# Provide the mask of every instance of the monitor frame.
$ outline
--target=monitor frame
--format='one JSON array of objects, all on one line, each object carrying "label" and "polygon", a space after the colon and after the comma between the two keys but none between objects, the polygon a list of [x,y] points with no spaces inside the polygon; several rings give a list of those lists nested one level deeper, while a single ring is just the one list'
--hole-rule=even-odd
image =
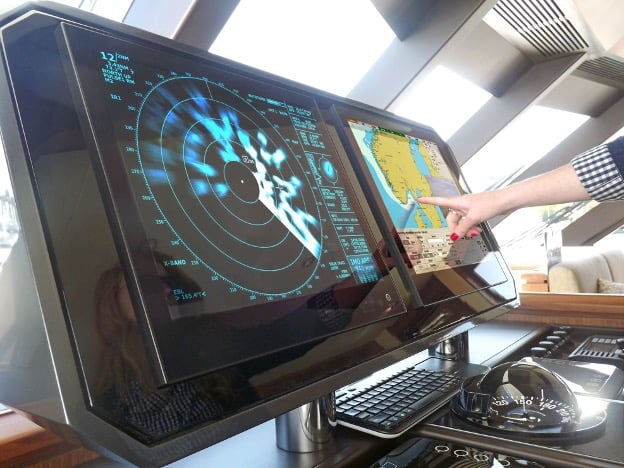
[{"label": "monitor frame", "polygon": [[[210,60],[202,60],[163,48],[63,23],[59,39],[62,57],[113,234],[126,271],[126,279],[159,382],[165,385],[277,352],[407,312],[383,260],[375,262],[376,239],[341,164],[312,94],[299,92],[296,88],[264,81]],[[185,153],[163,154],[167,140],[183,139],[178,134],[160,137],[161,146],[155,150],[143,135],[152,124],[150,101],[163,115],[156,123],[160,132],[176,110],[174,130],[186,135],[198,127],[232,124],[249,125],[273,142],[280,138],[287,151],[275,178],[301,180],[307,204],[318,211],[314,218],[325,229],[319,231],[319,255],[316,259],[292,236],[274,216],[253,224],[245,219],[266,208],[256,193],[253,201],[241,201],[228,181],[230,197],[215,194],[215,184],[225,185],[225,168],[245,166],[246,186],[260,184],[252,176],[260,177],[257,165],[270,172],[258,155],[252,169],[229,153],[227,162],[221,162],[220,133],[233,134],[230,144],[244,147],[237,134],[254,141],[248,128],[219,128],[212,134],[202,135],[201,148],[202,170],[219,172],[216,183],[204,194],[198,195],[192,183],[212,182],[211,177],[189,176],[190,171],[201,164]],[[273,316],[279,312],[275,328],[289,326],[288,316],[298,316],[302,325],[298,334],[278,333],[279,340],[268,343],[264,335],[272,333],[272,326],[243,329],[246,347],[232,350],[212,348],[206,338],[238,333],[230,323],[245,324],[259,315]],[[199,301],[180,299],[171,306],[159,291],[162,285],[153,283],[163,265],[171,277],[174,268],[158,261],[158,255],[166,254],[176,271],[193,281],[203,296]],[[337,329],[314,328],[314,320],[321,321],[330,309],[341,314],[356,314],[367,318]],[[339,186],[321,185],[324,179],[311,171],[316,166],[305,159],[315,157],[331,162]],[[242,238],[260,230],[257,241],[264,242],[265,233],[282,229],[288,234],[278,245],[252,247]],[[108,79],[109,59],[100,58],[100,54],[122,55],[129,79]],[[310,134],[319,139],[314,145],[302,143],[308,133],[289,121],[293,119],[316,126]],[[344,295],[366,298],[356,304],[338,304],[332,299],[337,288]],[[207,115],[186,117],[179,109],[189,105],[191,114],[199,105]],[[191,346],[198,358],[192,359],[178,349],[183,342]],[[212,264],[227,264],[222,269],[243,280],[237,283]],[[172,315],[186,308],[197,315],[179,318]],[[159,106],[179,92],[165,114]],[[342,197],[333,212],[326,204],[334,197]],[[299,278],[300,264],[311,270],[304,279]],[[190,118],[189,128],[178,128],[183,117]],[[275,259],[301,248],[280,264]],[[263,260],[272,265],[263,275],[260,265]],[[185,135],[181,150],[195,141]],[[371,298],[367,290],[384,288]],[[281,291],[261,292],[258,286]],[[162,158],[154,163],[152,152]],[[137,93],[143,97],[131,101]],[[343,232],[351,226],[353,233]]]},{"label": "monitor frame", "polygon": [[[383,112],[378,109],[347,103],[337,103],[331,106],[330,112],[344,148],[363,188],[363,194],[385,238],[397,240],[388,244],[402,278],[412,294],[414,307],[429,306],[445,299],[427,298],[423,289],[417,285],[422,284],[421,278],[427,275],[443,273],[446,269],[466,272],[463,276],[467,281],[467,286],[457,295],[466,294],[495,286],[508,280],[503,265],[497,256],[488,254],[501,250],[487,222],[480,224],[481,234],[472,237],[467,236],[454,242],[450,240],[451,233],[446,226],[447,209],[436,208],[439,212],[441,227],[436,230],[419,226],[408,229],[398,226],[394,215],[390,213],[379,187],[378,174],[374,174],[370,163],[364,155],[361,147],[362,141],[357,141],[351,127],[351,122],[357,122],[374,129],[382,129],[402,140],[421,141],[433,144],[437,149],[437,154],[431,156],[432,163],[439,162],[445,166],[439,171],[445,177],[451,177],[456,189],[455,195],[460,195],[469,191],[462,185],[463,176],[450,147],[431,127],[388,112]],[[439,260],[433,265],[428,264],[420,269],[419,260],[406,259],[410,246],[405,244],[402,236],[404,232],[417,232],[419,241],[426,242],[429,236],[442,244],[444,248],[424,248],[424,253],[434,253]],[[472,267],[481,262],[488,263],[495,271],[489,273],[491,278],[481,283],[474,281]],[[429,196],[451,196],[455,194],[433,193]],[[408,193],[414,202],[416,194]],[[475,253],[479,261],[475,263]],[[442,158],[438,162],[433,158]],[[416,201],[416,207],[421,208]],[[449,264],[456,263],[456,267]]]}]

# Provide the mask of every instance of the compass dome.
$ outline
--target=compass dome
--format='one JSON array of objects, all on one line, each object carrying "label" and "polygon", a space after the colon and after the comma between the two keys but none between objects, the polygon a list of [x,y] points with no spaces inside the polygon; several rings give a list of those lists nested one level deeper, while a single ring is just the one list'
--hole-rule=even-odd
[{"label": "compass dome", "polygon": [[530,360],[502,363],[487,372],[467,379],[463,382],[458,396],[451,406],[456,414],[468,421],[498,431],[513,432],[517,434],[529,436],[533,434],[556,436],[569,435],[598,427],[604,421],[600,418],[583,418],[582,411],[576,396],[564,380],[555,373]]}]

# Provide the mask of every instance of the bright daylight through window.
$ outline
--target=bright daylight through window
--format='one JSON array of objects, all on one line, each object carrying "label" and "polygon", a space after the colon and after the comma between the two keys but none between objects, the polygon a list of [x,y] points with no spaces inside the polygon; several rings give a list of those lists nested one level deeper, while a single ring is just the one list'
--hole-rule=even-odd
[{"label": "bright daylight through window", "polygon": [[[533,106],[505,128],[475,155],[463,165],[462,171],[472,191],[489,190],[507,185],[533,164],[545,155],[587,121],[588,116],[541,106]],[[532,259],[539,264],[544,258],[544,232],[549,231],[558,231],[591,208],[595,203],[573,203],[553,206],[528,208],[516,211],[494,227],[493,232],[506,253],[509,262],[513,265],[518,261],[531,263]]]},{"label": "bright daylight through window", "polygon": [[[371,2],[362,2],[358,0],[318,0],[314,2],[295,2],[288,0],[272,0],[268,1],[242,0],[237,7],[210,49],[211,52],[298,82],[345,97],[394,39],[395,35]],[[344,18],[352,17],[357,10],[357,20],[345,22]],[[268,25],[259,32],[258,25]],[[324,32],[318,35],[319,24]]]},{"label": "bright daylight through window", "polygon": [[[464,175],[472,191],[481,191],[503,186],[545,155],[585,122],[590,116],[539,106],[533,106],[506,127],[475,155],[461,167]],[[482,168],[489,168],[485,172]],[[548,127],[548,131],[543,130]]]},{"label": "bright daylight through window", "polygon": [[489,93],[480,88],[456,73],[443,66],[438,66],[434,70],[403,93],[396,103],[391,106],[390,110],[400,116],[431,126],[443,139],[447,140],[473,115],[493,96]]},{"label": "bright daylight through window", "polygon": [[55,0],[55,2],[82,9],[113,20],[121,22],[124,18],[133,1],[134,0]]}]

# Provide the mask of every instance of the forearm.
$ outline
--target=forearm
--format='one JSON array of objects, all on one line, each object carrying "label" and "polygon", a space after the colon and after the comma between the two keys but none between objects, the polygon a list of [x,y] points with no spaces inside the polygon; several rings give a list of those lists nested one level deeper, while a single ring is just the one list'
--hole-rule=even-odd
[{"label": "forearm", "polygon": [[510,213],[520,208],[590,200],[604,201],[624,199],[624,138],[620,138],[609,144],[598,146],[574,157],[570,163],[546,173],[523,180],[493,191],[467,194],[455,197],[419,197],[418,202],[448,208],[447,221],[453,241],[467,234],[476,235],[478,224],[495,216]]},{"label": "forearm", "polygon": [[568,164],[551,171],[516,183],[499,190],[496,199],[501,207],[500,212],[505,213],[524,207],[555,204],[586,200],[591,198],[579,179],[572,164]]}]

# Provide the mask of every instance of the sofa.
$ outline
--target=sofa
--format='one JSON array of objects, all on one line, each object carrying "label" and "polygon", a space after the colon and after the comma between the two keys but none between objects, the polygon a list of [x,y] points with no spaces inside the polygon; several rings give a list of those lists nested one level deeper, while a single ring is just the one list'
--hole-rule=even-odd
[{"label": "sofa", "polygon": [[596,247],[587,247],[569,256],[564,255],[562,261],[550,267],[548,274],[548,291],[555,293],[585,293],[624,294],[624,249],[613,248],[602,250]]}]

